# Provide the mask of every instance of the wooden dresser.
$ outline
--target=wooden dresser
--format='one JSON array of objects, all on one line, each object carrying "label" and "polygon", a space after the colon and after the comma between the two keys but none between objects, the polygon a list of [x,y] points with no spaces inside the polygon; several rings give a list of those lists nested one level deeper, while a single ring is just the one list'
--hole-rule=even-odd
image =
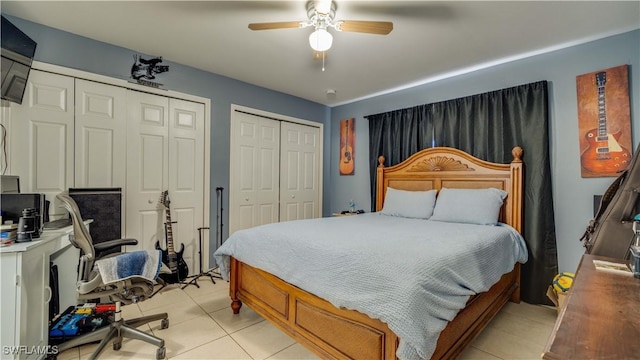
[{"label": "wooden dresser", "polygon": [[623,260],[585,254],[581,261],[571,289],[560,311],[558,318],[544,350],[542,359],[640,359],[640,280],[630,275],[623,275],[595,269],[592,260],[597,259],[621,263]]}]

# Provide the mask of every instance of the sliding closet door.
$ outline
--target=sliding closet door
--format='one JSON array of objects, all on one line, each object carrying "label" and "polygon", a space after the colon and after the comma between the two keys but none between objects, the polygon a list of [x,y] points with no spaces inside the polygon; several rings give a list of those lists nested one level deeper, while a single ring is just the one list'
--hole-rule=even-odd
[{"label": "sliding closet door", "polygon": [[164,246],[164,208],[159,202],[161,193],[168,188],[168,128],[169,98],[133,91],[129,91],[127,95],[127,185],[126,208],[126,236],[138,239],[138,246],[128,247],[128,251],[134,250],[153,249],[157,240]]},{"label": "sliding closet door", "polygon": [[322,149],[321,126],[305,125],[290,117],[279,121],[276,114],[268,115],[250,114],[244,111],[232,109],[231,122],[230,162],[229,221],[229,235],[238,230],[274,222],[321,217],[322,179]]},{"label": "sliding closet door", "polygon": [[282,122],[281,129],[280,200],[280,221],[317,218],[321,216],[320,200],[320,184],[321,174],[319,174],[320,153],[319,134],[319,128],[286,122]]},{"label": "sliding closet door", "polygon": [[280,121],[270,119],[240,112],[233,112],[231,124],[231,144],[229,206],[229,235],[238,230],[279,221],[279,172],[280,140]]},{"label": "sliding closet door", "polygon": [[169,184],[168,188],[171,200],[171,209],[172,221],[176,222],[172,227],[175,250],[179,251],[182,245],[186,246],[183,256],[191,273],[198,273],[199,259],[198,251],[199,235],[197,229],[204,226],[204,196],[204,104],[174,99],[170,99],[169,106]]}]

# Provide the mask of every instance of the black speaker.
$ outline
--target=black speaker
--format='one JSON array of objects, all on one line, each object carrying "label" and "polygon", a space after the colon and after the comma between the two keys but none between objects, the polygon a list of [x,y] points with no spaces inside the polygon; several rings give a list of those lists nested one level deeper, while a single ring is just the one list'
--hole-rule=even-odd
[{"label": "black speaker", "polygon": [[593,198],[593,211],[594,217],[596,216],[599,209],[599,207],[601,203],[603,195],[594,195]]},{"label": "black speaker", "polygon": [[[69,194],[77,204],[80,210],[83,219],[93,219],[93,223],[90,224],[90,234],[94,243],[98,243],[111,240],[122,238],[122,210],[121,206],[122,198],[122,192],[121,188],[69,188]],[[111,253],[120,252],[117,248],[110,251],[98,254],[98,257]]]}]

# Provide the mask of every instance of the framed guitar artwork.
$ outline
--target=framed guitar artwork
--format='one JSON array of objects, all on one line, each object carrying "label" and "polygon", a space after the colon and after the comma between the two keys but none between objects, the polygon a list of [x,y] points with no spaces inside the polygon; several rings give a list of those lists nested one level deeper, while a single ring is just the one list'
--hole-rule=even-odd
[{"label": "framed guitar artwork", "polygon": [[340,156],[339,165],[340,175],[354,175],[354,161],[355,157],[354,153],[355,143],[354,145],[355,133],[355,121],[354,117],[349,119],[340,120]]},{"label": "framed guitar artwork", "polygon": [[582,178],[597,177],[616,177],[630,165],[632,153],[630,107],[628,73],[628,64],[576,76],[578,108],[578,116],[581,156],[581,174]]}]

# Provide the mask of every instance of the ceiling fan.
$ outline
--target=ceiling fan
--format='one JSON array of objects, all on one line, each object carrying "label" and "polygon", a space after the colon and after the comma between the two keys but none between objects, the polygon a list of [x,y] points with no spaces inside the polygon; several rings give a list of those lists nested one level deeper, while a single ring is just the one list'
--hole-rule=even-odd
[{"label": "ceiling fan", "polygon": [[393,28],[393,22],[375,21],[335,20],[336,9],[337,7],[335,0],[309,0],[306,5],[308,20],[304,21],[275,22],[263,23],[252,23],[248,25],[249,29],[254,30],[265,30],[291,28],[301,28],[312,27],[316,30],[309,36],[309,43],[311,47],[315,52],[313,57],[318,57],[318,52],[323,53],[331,47],[333,39],[332,35],[326,29],[332,28],[338,31],[354,32],[385,35],[389,34]]}]

